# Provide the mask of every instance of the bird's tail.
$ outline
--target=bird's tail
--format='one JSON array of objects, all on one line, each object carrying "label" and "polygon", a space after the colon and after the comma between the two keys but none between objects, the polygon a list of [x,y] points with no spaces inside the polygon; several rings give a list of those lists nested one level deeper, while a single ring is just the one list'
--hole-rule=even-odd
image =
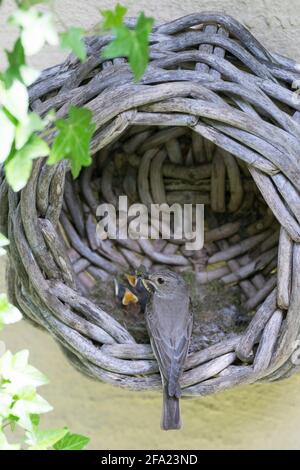
[{"label": "bird's tail", "polygon": [[163,430],[180,429],[181,427],[180,409],[179,398],[173,396],[171,397],[168,393],[168,388],[165,384],[163,394],[163,410],[161,423],[161,427]]}]

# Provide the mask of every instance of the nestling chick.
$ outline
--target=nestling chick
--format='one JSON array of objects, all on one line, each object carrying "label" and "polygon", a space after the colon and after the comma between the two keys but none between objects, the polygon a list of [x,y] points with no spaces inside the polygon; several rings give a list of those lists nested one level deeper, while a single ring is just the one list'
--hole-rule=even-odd
[{"label": "nestling chick", "polygon": [[126,282],[127,280],[128,286],[124,283],[120,282],[115,278],[114,280],[115,288],[115,295],[119,302],[121,302],[123,306],[127,306],[131,304],[138,304],[140,308],[141,312],[144,312],[149,294],[142,282],[142,280],[140,276],[136,274],[125,274]]},{"label": "nestling chick", "polygon": [[166,430],[173,429],[180,429],[181,425],[179,399],[181,395],[180,380],[188,352],[191,335],[192,331],[193,317],[190,307],[190,299],[187,285],[181,276],[169,270],[162,270],[141,278],[150,295],[146,305],[146,322],[152,348],[158,362],[163,384],[163,411],[161,425],[162,429]]}]

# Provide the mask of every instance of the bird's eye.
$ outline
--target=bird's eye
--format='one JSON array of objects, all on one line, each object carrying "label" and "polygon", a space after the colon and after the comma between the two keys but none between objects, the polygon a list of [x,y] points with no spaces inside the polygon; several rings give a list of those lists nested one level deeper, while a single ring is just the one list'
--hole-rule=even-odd
[{"label": "bird's eye", "polygon": [[165,280],[161,277],[157,278],[158,285],[159,284],[161,285],[164,284]]}]

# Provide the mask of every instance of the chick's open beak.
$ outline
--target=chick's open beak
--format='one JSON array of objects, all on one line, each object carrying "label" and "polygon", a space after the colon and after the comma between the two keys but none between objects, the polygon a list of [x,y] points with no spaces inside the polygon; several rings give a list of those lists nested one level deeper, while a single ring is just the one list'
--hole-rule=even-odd
[{"label": "chick's open beak", "polygon": [[139,300],[137,296],[134,294],[128,289],[126,289],[122,300],[122,304],[126,306],[132,303],[137,304]]},{"label": "chick's open beak", "polygon": [[128,282],[132,287],[136,287],[138,278],[137,276],[129,274],[126,274],[126,277]]}]

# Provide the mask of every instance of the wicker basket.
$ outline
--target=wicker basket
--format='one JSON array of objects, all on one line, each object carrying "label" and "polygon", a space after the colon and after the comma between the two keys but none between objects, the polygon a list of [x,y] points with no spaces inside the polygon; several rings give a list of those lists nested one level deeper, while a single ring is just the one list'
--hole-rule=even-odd
[{"label": "wicker basket", "polygon": [[[9,189],[2,173],[0,181],[0,229],[10,240],[7,282],[10,299],[30,320],[44,328],[57,340],[73,364],[82,372],[96,379],[132,389],[159,389],[161,385],[157,364],[149,344],[140,344],[128,330],[93,299],[91,292],[96,282],[108,282],[118,272],[132,269],[142,262],[148,265],[164,264],[180,271],[194,269],[197,282],[202,285],[215,280],[238,287],[246,309],[253,312],[250,322],[242,332],[232,335],[189,354],[182,380],[183,395],[206,395],[240,384],[288,377],[299,368],[295,353],[300,325],[300,163],[300,103],[292,84],[300,75],[299,66],[292,60],[269,52],[240,24],[229,16],[211,13],[198,13],[156,27],[151,36],[151,62],[141,82],[135,83],[125,59],[102,61],[101,51],[111,38],[107,36],[87,38],[88,60],[81,65],[73,56],[61,65],[45,70],[30,90],[31,108],[42,115],[54,108],[59,116],[66,116],[70,103],[92,109],[97,129],[92,141],[93,165],[82,172],[78,180],[72,181],[67,163],[63,161],[52,167],[47,166],[44,159],[36,160],[29,184],[18,195]],[[186,253],[180,244],[144,240],[100,241],[95,237],[96,210],[101,200],[115,204],[119,194],[127,194],[131,202],[204,202],[211,216],[212,224],[207,227],[204,241],[209,264],[204,268],[200,253]]]}]

